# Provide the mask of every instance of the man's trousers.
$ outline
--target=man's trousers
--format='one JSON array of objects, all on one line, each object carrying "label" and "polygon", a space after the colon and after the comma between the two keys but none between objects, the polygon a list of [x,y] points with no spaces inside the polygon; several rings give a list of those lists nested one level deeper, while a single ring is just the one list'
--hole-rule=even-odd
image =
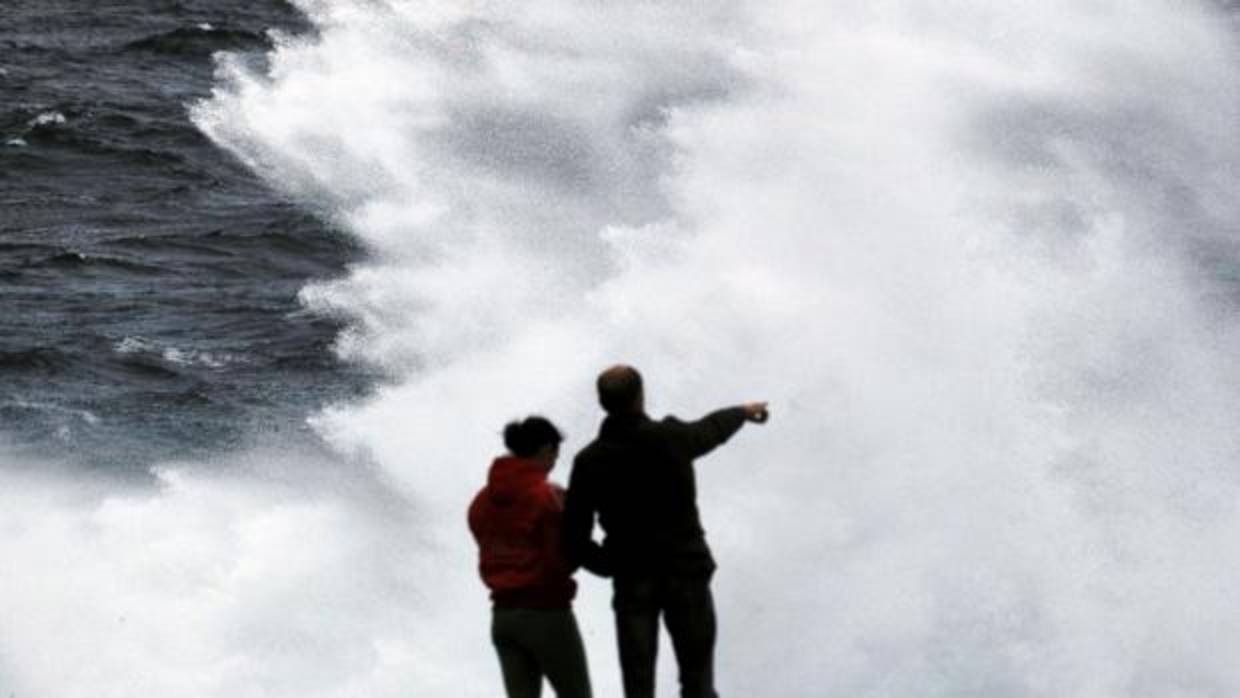
[{"label": "man's trousers", "polygon": [[682,698],[718,698],[714,686],[714,648],[716,637],[716,620],[709,574],[694,576],[659,575],[618,577],[613,581],[614,593],[613,602],[625,698],[652,698],[655,694],[655,668],[657,659],[660,617],[666,626],[671,639],[678,666]]}]

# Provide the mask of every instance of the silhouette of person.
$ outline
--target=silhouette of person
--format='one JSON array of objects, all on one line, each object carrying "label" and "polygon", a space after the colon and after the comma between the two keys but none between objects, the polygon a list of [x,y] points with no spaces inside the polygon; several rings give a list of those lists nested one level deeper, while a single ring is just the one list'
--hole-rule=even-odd
[{"label": "silhouette of person", "polygon": [[508,698],[539,698],[544,676],[560,698],[590,698],[591,690],[585,652],[571,604],[577,588],[572,576],[575,568],[562,553],[560,532],[565,490],[547,479],[558,458],[562,435],[546,418],[534,416],[506,425],[503,438],[510,454],[495,459],[490,468],[487,485],[474,497],[468,512],[468,523],[479,548],[479,573],[492,594],[492,638],[500,663]]},{"label": "silhouette of person", "polygon": [[[668,629],[678,666],[683,698],[716,698],[713,671],[717,621],[709,583],[716,566],[706,541],[697,506],[694,461],[728,440],[747,421],[759,423],[767,421],[767,402],[755,402],[715,411],[695,422],[684,422],[670,416],[658,422],[646,416],[642,377],[635,368],[621,365],[607,369],[597,379],[598,398],[606,414],[597,437],[576,456],[570,478],[563,524],[564,546],[569,559],[613,577],[613,606],[624,691],[626,698],[653,698],[660,617]],[[596,515],[605,537],[601,546],[591,538]]]}]

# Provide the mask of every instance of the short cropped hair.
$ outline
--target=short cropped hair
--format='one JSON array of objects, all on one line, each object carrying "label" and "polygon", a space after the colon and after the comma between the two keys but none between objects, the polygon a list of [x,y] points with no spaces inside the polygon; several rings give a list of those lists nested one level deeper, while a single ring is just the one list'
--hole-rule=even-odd
[{"label": "short cropped hair", "polygon": [[614,367],[605,371],[598,377],[596,385],[600,404],[607,413],[612,414],[624,413],[629,410],[635,405],[642,393],[643,387],[642,377],[638,371],[631,367]]},{"label": "short cropped hair", "polygon": [[503,438],[506,446],[514,456],[525,458],[532,457],[542,448],[547,445],[558,446],[563,440],[563,436],[553,423],[541,416],[533,415],[527,417],[523,420],[510,422],[504,429]]}]

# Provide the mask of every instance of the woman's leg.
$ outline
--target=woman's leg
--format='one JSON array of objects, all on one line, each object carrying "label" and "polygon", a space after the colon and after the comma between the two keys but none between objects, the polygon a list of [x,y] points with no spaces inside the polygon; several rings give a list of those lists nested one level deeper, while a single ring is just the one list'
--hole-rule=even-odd
[{"label": "woman's leg", "polygon": [[545,631],[539,658],[543,669],[558,698],[591,698],[591,689],[586,656],[578,625],[571,610],[546,611]]},{"label": "woman's leg", "polygon": [[523,610],[516,609],[493,609],[492,640],[498,654],[506,692],[508,698],[539,698],[541,694],[542,674],[538,660],[528,643],[528,621]]}]

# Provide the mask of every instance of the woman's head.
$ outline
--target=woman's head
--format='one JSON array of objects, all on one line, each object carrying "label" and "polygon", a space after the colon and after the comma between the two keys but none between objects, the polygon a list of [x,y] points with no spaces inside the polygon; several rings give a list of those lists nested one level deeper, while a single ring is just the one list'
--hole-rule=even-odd
[{"label": "woman's head", "polygon": [[512,422],[505,426],[503,437],[505,444],[514,457],[549,459],[549,464],[553,464],[563,437],[557,428],[546,418],[534,415],[519,421]]}]

